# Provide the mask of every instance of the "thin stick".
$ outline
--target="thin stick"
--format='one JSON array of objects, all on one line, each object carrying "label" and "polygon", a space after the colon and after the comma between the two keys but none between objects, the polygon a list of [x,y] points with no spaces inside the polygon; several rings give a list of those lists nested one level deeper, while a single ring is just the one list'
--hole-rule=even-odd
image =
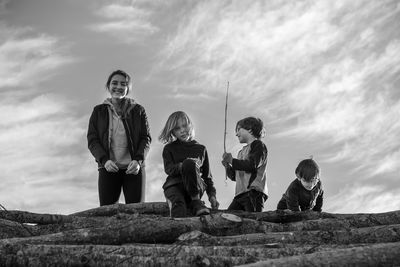
[{"label": "thin stick", "polygon": [[224,128],[224,153],[226,153],[226,142],[227,126],[227,114],[228,100],[229,84],[229,80],[227,83],[226,95],[225,108]]},{"label": "thin stick", "polygon": [[[224,127],[224,153],[226,153],[226,144],[227,126],[227,116],[228,100],[229,86],[229,82],[228,80],[227,84],[225,104],[225,110]],[[225,183],[226,183],[228,175],[227,174],[227,168],[225,168]]]}]

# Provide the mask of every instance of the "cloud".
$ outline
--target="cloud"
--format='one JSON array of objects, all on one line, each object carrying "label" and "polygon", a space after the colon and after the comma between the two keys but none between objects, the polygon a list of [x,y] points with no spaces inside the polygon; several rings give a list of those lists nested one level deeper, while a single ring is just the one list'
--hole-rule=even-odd
[{"label": "cloud", "polygon": [[[1,195],[7,198],[0,200],[6,207],[21,208],[25,207],[32,211],[45,208],[56,212],[64,211],[74,206],[90,206],[90,203],[76,203],[86,196],[76,196],[79,191],[83,192],[96,186],[96,182],[86,179],[92,176],[96,177],[95,170],[95,164],[86,149],[85,140],[87,117],[78,119],[71,111],[71,106],[54,95],[41,95],[25,102],[17,101],[13,103],[0,101],[1,105],[2,120],[0,138],[0,144],[2,151],[0,158],[0,162],[7,162],[6,168],[2,170],[2,184]],[[93,173],[89,167],[93,168]],[[37,206],[38,202],[42,204]]]},{"label": "cloud", "polygon": [[273,138],[289,138],[312,141],[318,144],[324,153],[324,159],[329,162],[348,161],[372,174],[393,174],[400,171],[400,161],[394,157],[399,154],[400,144],[397,137],[400,133],[400,126],[398,122],[400,95],[396,92],[400,70],[400,35],[395,25],[400,16],[400,5],[394,2],[373,2],[360,0],[356,1],[308,1],[275,3],[260,1],[227,1],[201,2],[186,13],[175,34],[171,35],[167,44],[160,54],[161,67],[173,73],[170,87],[177,88],[193,93],[201,91],[217,97],[224,92],[226,80],[231,84],[231,99],[250,109],[255,113],[262,113],[278,132]]},{"label": "cloud", "polygon": [[381,186],[374,186],[364,185],[356,183],[347,188],[340,191],[339,193],[324,200],[324,210],[328,212],[339,213],[373,213],[397,210],[400,205],[400,192],[398,189],[388,190]]},{"label": "cloud", "polygon": [[87,150],[85,136],[88,116],[80,117],[75,113],[74,103],[56,93],[44,93],[39,85],[58,73],[60,68],[74,61],[71,57],[66,55],[67,48],[60,44],[60,40],[56,37],[36,32],[30,28],[11,28],[1,23],[0,28],[0,95],[0,146],[2,150],[0,154],[0,162],[6,163],[2,170],[0,194],[0,203],[9,209],[22,209],[39,212],[68,212],[77,207],[92,207],[97,204],[97,198],[90,199],[93,195],[85,191],[97,193],[96,182],[87,178],[96,177],[96,165]]},{"label": "cloud", "polygon": [[151,7],[147,6],[146,2],[136,1],[119,1],[118,3],[106,4],[96,10],[95,14],[106,22],[100,22],[96,24],[89,26],[90,29],[97,32],[107,33],[124,43],[129,43],[140,42],[144,38],[150,36],[159,31],[159,28],[152,24],[151,19],[152,14]]},{"label": "cloud", "polygon": [[145,200],[146,202],[165,201],[162,185],[163,185],[167,176],[164,171],[164,168],[161,157],[163,145],[155,140],[153,140],[149,154],[147,157],[146,162],[147,167],[146,170],[146,189]]},{"label": "cloud", "polygon": [[8,12],[7,11],[7,6],[10,1],[11,0],[0,0],[0,14]]},{"label": "cloud", "polygon": [[0,23],[0,56],[0,62],[3,62],[0,66],[0,88],[8,86],[15,87],[28,84],[31,86],[47,79],[54,74],[55,69],[65,65],[74,61],[74,59],[66,55],[65,51],[66,47],[62,44],[58,38],[43,34],[35,34],[34,30],[29,28],[12,28]]}]

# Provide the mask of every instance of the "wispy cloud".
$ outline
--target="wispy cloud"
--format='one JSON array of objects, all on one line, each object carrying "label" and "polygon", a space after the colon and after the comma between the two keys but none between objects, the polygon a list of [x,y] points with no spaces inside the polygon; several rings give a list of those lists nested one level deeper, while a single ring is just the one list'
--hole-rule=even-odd
[{"label": "wispy cloud", "polygon": [[11,1],[9,0],[0,0],[0,14],[7,12],[7,4]]},{"label": "wispy cloud", "polygon": [[3,62],[0,66],[0,87],[11,86],[19,86],[28,84],[32,86],[42,81],[47,79],[54,74],[54,69],[74,61],[74,59],[66,55],[65,51],[66,47],[58,38],[43,34],[36,34],[33,29],[25,28],[12,28],[0,23],[0,62]]},{"label": "wispy cloud", "polygon": [[87,116],[81,117],[74,113],[74,104],[64,97],[60,97],[59,92],[45,93],[40,86],[41,82],[46,81],[62,67],[73,62],[73,58],[66,56],[66,49],[61,46],[59,38],[39,33],[35,33],[35,29],[21,28],[12,28],[0,24],[0,62],[0,146],[2,150],[0,154],[0,162],[6,163],[2,170],[1,181],[3,185],[0,190],[0,202],[8,209],[23,209],[42,212],[67,212],[80,206],[89,208],[96,204],[97,196],[89,202],[88,197],[93,197],[91,193],[79,194],[89,188],[95,192],[96,182],[87,179],[92,176],[96,177],[96,165],[84,145],[87,120]]},{"label": "wispy cloud", "polygon": [[[33,210],[44,207],[55,212],[65,211],[77,205],[77,201],[85,196],[74,195],[78,192],[90,188],[95,191],[96,182],[86,179],[91,176],[96,177],[94,162],[90,158],[85,146],[84,147],[87,117],[78,119],[70,110],[72,110],[70,104],[59,99],[54,95],[43,95],[26,101],[18,100],[14,102],[6,101],[0,101],[1,106],[0,143],[2,150],[0,157],[0,162],[7,162],[6,168],[2,170],[2,183],[1,196],[7,196],[7,199],[0,199],[3,205],[15,208],[26,208]],[[80,205],[87,206],[91,204],[81,202]],[[93,167],[93,174],[90,170],[89,166]],[[63,201],[67,198],[69,198],[69,202]],[[73,194],[68,194],[66,190]],[[40,205],[36,205],[39,200]],[[50,202],[45,204],[46,200]]]},{"label": "wispy cloud", "polygon": [[111,35],[118,40],[125,43],[141,42],[143,38],[150,36],[157,32],[160,29],[151,22],[151,17],[153,14],[151,7],[146,2],[136,1],[120,1],[109,4],[105,4],[95,11],[95,14],[101,18],[102,22],[89,26],[91,30],[98,32],[106,33]]},{"label": "wispy cloud", "polygon": [[400,95],[397,91],[400,68],[400,35],[394,22],[400,20],[400,3],[393,1],[372,2],[360,0],[351,2],[313,1],[267,3],[263,1],[232,1],[200,2],[184,17],[176,33],[170,39],[160,56],[164,68],[169,69],[177,78],[172,86],[195,92],[223,93],[225,80],[231,80],[231,96],[255,112],[262,112],[279,130],[275,138],[284,137],[313,140],[323,149],[328,147],[331,154],[325,154],[325,161],[349,161],[373,175],[400,172],[400,162],[396,157],[400,150],[400,143],[397,139],[400,133],[400,125],[397,119],[400,115]]},{"label": "wispy cloud", "polygon": [[396,189],[392,190],[388,190],[381,186],[372,186],[355,183],[352,186],[342,190],[337,194],[324,200],[324,210],[329,212],[342,213],[349,213],[357,211],[359,213],[374,213],[398,210],[400,203],[400,190]]}]

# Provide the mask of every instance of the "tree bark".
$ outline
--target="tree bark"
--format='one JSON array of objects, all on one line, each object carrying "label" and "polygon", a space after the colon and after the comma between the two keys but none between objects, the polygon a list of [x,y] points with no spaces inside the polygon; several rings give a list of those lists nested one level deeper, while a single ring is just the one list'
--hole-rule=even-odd
[{"label": "tree bark", "polygon": [[34,231],[33,227],[21,224],[16,222],[3,219],[0,219],[0,239],[16,237],[23,237],[34,236],[33,231]]},{"label": "tree bark", "polygon": [[155,203],[117,204],[100,207],[68,215],[41,214],[19,211],[0,211],[0,266],[47,266],[62,265],[85,266],[89,265],[98,266],[229,266],[269,260],[258,264],[310,265],[314,264],[321,265],[333,263],[345,267],[347,263],[355,265],[398,265],[398,254],[400,238],[400,211],[371,214],[336,214],[312,212],[301,212],[271,211],[259,213],[252,213],[236,211],[212,211],[210,215],[175,219],[169,217],[169,210],[165,202]]},{"label": "tree bark", "polygon": [[12,221],[23,223],[46,224],[63,223],[67,223],[72,221],[71,217],[66,215],[48,214],[30,213],[32,212],[13,210],[3,210],[1,211],[0,212],[0,218]]},{"label": "tree bark", "polygon": [[378,226],[343,230],[321,231],[306,231],[284,232],[253,233],[229,236],[213,236],[197,231],[190,233],[186,233],[178,238],[182,242],[189,244],[195,242],[202,245],[222,245],[226,246],[238,244],[248,245],[261,244],[308,244],[312,245],[333,244],[345,244],[372,243],[400,242],[400,224],[396,225]]},{"label": "tree bark", "polygon": [[[344,246],[312,246],[308,245],[300,246],[296,246],[288,244],[283,246],[273,247],[267,245],[247,246],[240,245],[234,246],[206,246],[174,244],[170,245],[150,244],[134,244],[117,246],[105,245],[41,245],[19,244],[0,249],[0,265],[3,266],[231,266],[255,262],[262,260],[299,255],[314,252],[318,252],[322,253],[340,249],[347,249],[350,247]],[[363,245],[355,248],[367,248]]]},{"label": "tree bark", "polygon": [[169,210],[168,206],[166,202],[150,202],[148,203],[143,203],[121,204],[117,203],[117,204],[103,206],[96,208],[71,214],[73,216],[85,217],[104,216],[111,216],[115,215],[119,213],[134,214],[138,213],[139,214],[148,214],[165,216],[169,216]]},{"label": "tree bark", "polygon": [[369,246],[335,249],[307,254],[268,260],[240,266],[253,267],[265,267],[272,266],[276,267],[293,266],[301,267],[316,266],[336,266],[340,267],[347,266],[396,266],[400,265],[400,242],[395,243],[377,244]]},{"label": "tree bark", "polygon": [[[35,244],[89,244],[106,244],[141,243],[172,243],[182,234],[190,231],[197,230],[213,235],[231,235],[252,233],[257,232],[259,233],[282,230],[282,226],[265,222],[259,222],[247,219],[242,219],[236,216],[235,220],[230,216],[224,216],[224,213],[211,216],[206,216],[175,219],[157,216],[125,216],[121,221],[113,217],[101,221],[102,225],[97,225],[94,227],[69,230],[51,234],[28,238],[18,239],[14,239],[13,242],[25,242]],[[4,241],[0,240],[0,244]]]}]

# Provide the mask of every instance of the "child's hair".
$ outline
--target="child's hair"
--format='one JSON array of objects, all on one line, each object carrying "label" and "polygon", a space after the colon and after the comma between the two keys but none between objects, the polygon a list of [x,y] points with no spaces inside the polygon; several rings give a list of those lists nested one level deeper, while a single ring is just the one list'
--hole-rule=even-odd
[{"label": "child's hair", "polygon": [[239,127],[247,130],[251,132],[254,137],[258,139],[262,137],[264,137],[265,133],[265,129],[264,129],[262,120],[258,118],[252,117],[247,117],[243,119],[242,119],[237,122],[235,130],[237,131]]},{"label": "child's hair", "polygon": [[311,158],[309,159],[305,159],[300,162],[297,167],[295,171],[295,175],[296,174],[298,178],[302,178],[308,182],[310,182],[313,178],[318,177],[319,177],[320,171],[320,169],[317,163]]},{"label": "child's hair", "polygon": [[128,85],[127,93],[128,95],[130,90],[131,84],[131,76],[129,74],[122,70],[115,70],[109,75],[106,84],[106,89],[109,90],[110,88],[110,84],[113,77],[113,76],[118,75],[120,75],[124,77],[125,78]]},{"label": "child's hair", "polygon": [[188,126],[189,134],[189,140],[193,139],[195,134],[194,131],[194,127],[189,117],[185,112],[181,111],[177,111],[173,113],[168,117],[167,121],[158,138],[160,141],[166,144],[172,142],[176,140],[176,138],[173,134],[173,131],[178,124],[179,121],[182,121],[184,125]]}]

